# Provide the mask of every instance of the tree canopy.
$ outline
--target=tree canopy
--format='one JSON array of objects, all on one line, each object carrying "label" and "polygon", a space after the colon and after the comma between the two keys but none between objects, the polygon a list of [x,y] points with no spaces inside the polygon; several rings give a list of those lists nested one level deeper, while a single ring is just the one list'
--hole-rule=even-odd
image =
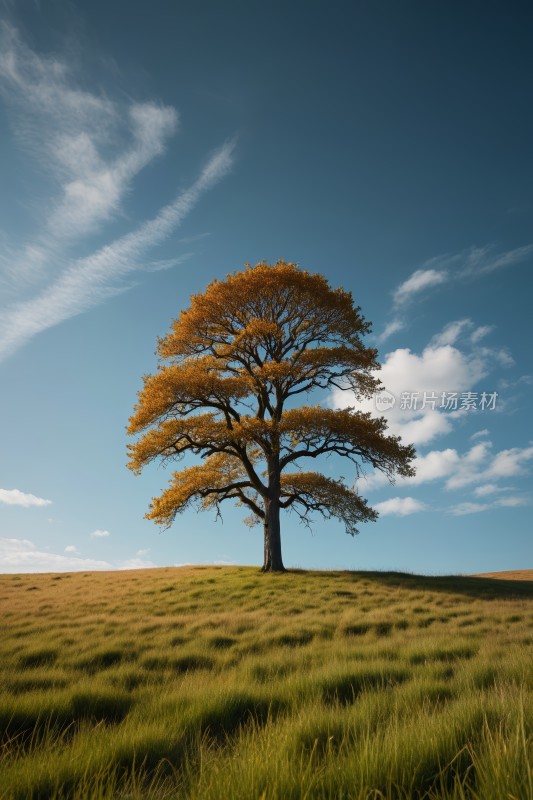
[{"label": "tree canopy", "polygon": [[312,274],[291,263],[279,261],[273,266],[261,263],[212,282],[203,293],[192,296],[189,308],[180,313],[167,336],[158,340],[159,367],[155,375],[146,375],[127,432],[141,435],[129,448],[131,469],[136,473],[156,459],[165,463],[178,460],[188,453],[201,457],[202,463],[173,472],[168,489],[153,500],[146,517],[166,527],[192,504],[219,512],[222,501],[232,499],[250,510],[249,522],[264,524],[264,570],[282,570],[280,510],[293,510],[308,524],[314,511],[341,520],[349,534],[356,534],[358,523],[375,520],[378,515],[354,489],[317,471],[303,471],[319,457],[337,453],[354,463],[357,477],[366,465],[381,470],[390,478],[413,475],[414,447],[401,444],[399,437],[386,435],[386,420],[352,408],[336,410],[320,405],[296,405],[294,398],[307,396],[314,390],[344,389],[353,393],[355,403],[371,396],[379,389],[377,351],[361,342],[370,327],[348,291],[332,288],[321,274]]}]

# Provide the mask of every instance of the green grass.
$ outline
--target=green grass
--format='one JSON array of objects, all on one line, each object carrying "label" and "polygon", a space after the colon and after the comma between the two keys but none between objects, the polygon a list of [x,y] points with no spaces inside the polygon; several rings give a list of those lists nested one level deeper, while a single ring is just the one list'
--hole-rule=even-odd
[{"label": "green grass", "polygon": [[251,567],[198,567],[110,573],[0,576],[2,635],[0,642],[0,799],[191,798],[195,800],[300,800],[400,800],[406,798],[454,800],[533,800],[533,583],[461,577],[429,577],[389,573],[319,572],[293,571],[283,575],[263,575]]}]

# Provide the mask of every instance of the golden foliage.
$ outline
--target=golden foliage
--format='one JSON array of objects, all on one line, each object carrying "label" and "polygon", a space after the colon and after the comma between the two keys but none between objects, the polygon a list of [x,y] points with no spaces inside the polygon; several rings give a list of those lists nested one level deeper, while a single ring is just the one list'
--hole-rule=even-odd
[{"label": "golden foliage", "polygon": [[375,520],[378,516],[376,512],[369,507],[364,499],[355,491],[346,486],[342,481],[336,481],[316,472],[300,472],[281,476],[282,508],[288,508],[292,505],[303,521],[308,522],[308,516],[310,512],[317,511],[327,518],[336,517],[344,523],[347,532],[352,535],[357,534],[357,523]]},{"label": "golden foliage", "polygon": [[168,489],[159,497],[154,497],[150,506],[150,511],[145,517],[167,526],[173,521],[178,511],[182,511],[196,501],[203,510],[219,504],[222,500],[230,498],[241,501],[248,483],[245,473],[239,461],[223,454],[216,454],[205,459],[202,465],[190,467],[174,473]]},{"label": "golden foliage", "polygon": [[164,358],[185,357],[197,354],[210,346],[222,345],[226,357],[245,347],[251,350],[260,343],[273,352],[274,360],[282,360],[284,342],[296,351],[308,344],[324,341],[349,342],[353,347],[360,333],[366,333],[370,327],[353,304],[352,294],[341,289],[332,290],[324,276],[298,269],[294,264],[280,261],[272,267],[264,263],[231,274],[223,281],[214,280],[203,293],[192,297],[189,309],[183,311],[173,325],[171,333],[159,342],[159,353]]},{"label": "golden foliage", "polygon": [[335,410],[318,406],[286,407],[293,396],[336,387],[351,390],[356,398],[369,397],[378,389],[376,349],[364,347],[361,337],[371,329],[348,291],[331,288],[325,277],[299,269],[295,264],[280,261],[271,267],[264,262],[211,283],[204,292],[193,296],[189,308],[181,312],[168,335],[158,341],[159,367],[155,375],[146,375],[127,432],[142,435],[129,448],[131,469],[136,472],[155,459],[170,460],[191,453],[204,458],[203,464],[174,472],[169,488],[152,503],[148,517],[166,526],[194,501],[202,507],[215,506],[229,498],[248,506],[257,519],[265,516],[266,504],[276,500],[282,507],[294,509],[305,521],[312,510],[340,518],[352,534],[358,521],[373,519],[377,516],[356,493],[344,485],[314,472],[285,474],[286,467],[299,460],[336,452],[356,464],[357,475],[365,463],[388,474],[412,475],[413,447],[402,445],[398,437],[385,435],[385,421],[351,409]]}]

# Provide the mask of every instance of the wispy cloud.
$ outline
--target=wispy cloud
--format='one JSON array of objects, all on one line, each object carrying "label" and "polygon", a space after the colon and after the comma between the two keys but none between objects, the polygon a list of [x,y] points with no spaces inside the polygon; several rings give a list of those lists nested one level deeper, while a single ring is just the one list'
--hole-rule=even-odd
[{"label": "wispy cloud", "polygon": [[509,267],[527,260],[533,258],[533,244],[529,244],[524,246],[504,251],[496,252],[494,245],[489,245],[482,247],[472,247],[458,255],[459,268],[458,271],[460,277],[467,278],[474,278],[482,276],[500,269]]},{"label": "wispy cloud", "polygon": [[[493,244],[480,247],[473,246],[456,253],[450,253],[434,257],[428,260],[393,290],[393,309],[394,317],[376,338],[378,343],[382,343],[395,333],[406,328],[408,324],[407,318],[402,315],[411,302],[419,299],[427,290],[440,285],[456,282],[481,278],[494,271],[507,268],[533,259],[533,244],[511,249],[497,251]],[[472,331],[472,342],[477,343],[492,330],[494,326],[481,326]]]},{"label": "wispy cloud", "polygon": [[482,339],[490,333],[491,333],[495,326],[490,325],[478,326],[472,333],[471,336],[471,340],[473,344],[477,344]]},{"label": "wispy cloud", "polygon": [[474,326],[473,322],[469,319],[462,319],[448,323],[439,333],[432,337],[430,344],[431,347],[443,347],[447,345],[455,345],[465,330],[473,328]]},{"label": "wispy cloud", "polygon": [[141,569],[154,568],[158,566],[156,563],[150,560],[138,557],[134,557],[118,563],[117,568],[122,571],[124,570]]},{"label": "wispy cloud", "polygon": [[433,269],[419,269],[401,284],[397,288],[394,293],[394,302],[395,306],[401,306],[412,300],[414,296],[418,295],[423,291],[446,282],[449,276],[447,272]]},{"label": "wispy cloud", "polygon": [[233,143],[227,143],[212,156],[196,181],[170,204],[166,206],[152,219],[142,224],[139,229],[105,246],[90,256],[76,261],[55,281],[34,299],[15,305],[4,314],[0,327],[0,360],[9,355],[35,335],[69,318],[86,311],[126,288],[116,281],[141,267],[141,260],[151,248],[165,240],[198,203],[203,194],[220,180],[230,169],[232,162]]},{"label": "wispy cloud", "polygon": [[4,282],[10,279],[17,285],[39,279],[50,261],[60,256],[63,248],[101,227],[120,212],[122,202],[138,172],[164,151],[166,139],[177,129],[178,115],[174,109],[152,102],[130,104],[124,107],[99,93],[91,93],[78,87],[67,64],[54,58],[44,58],[33,52],[22,42],[14,28],[3,22],[0,26],[0,92],[9,110],[14,132],[20,146],[32,155],[52,180],[55,197],[39,215],[41,230],[20,252],[9,252],[2,261]]},{"label": "wispy cloud", "polygon": [[483,438],[488,437],[490,433],[489,429],[485,428],[474,433],[470,436],[470,439],[474,440],[479,438]]},{"label": "wispy cloud", "polygon": [[27,539],[0,537],[0,573],[29,573],[68,572],[92,570],[125,570],[158,567],[154,562],[138,556],[113,563],[105,560],[83,557],[74,545],[65,546],[63,553],[53,553],[36,545],[31,541]]},{"label": "wispy cloud", "polygon": [[520,496],[513,496],[501,498],[493,502],[487,503],[472,502],[468,501],[453,506],[447,511],[455,516],[461,516],[478,513],[499,508],[521,507],[528,504],[527,498]]},{"label": "wispy cloud", "polygon": [[489,244],[482,246],[471,246],[455,253],[449,253],[436,256],[428,260],[423,264],[422,269],[439,271],[444,270],[449,271],[451,278],[471,278],[480,277],[496,270],[510,267],[523,262],[533,257],[533,244],[530,243],[521,247],[498,251],[494,244]]},{"label": "wispy cloud", "polygon": [[380,344],[384,342],[392,336],[405,328],[406,324],[403,320],[396,318],[389,322],[385,327],[381,334],[376,337],[377,342]]},{"label": "wispy cloud", "polygon": [[76,555],[69,549],[66,554],[57,554],[39,549],[31,540],[14,538],[0,537],[0,573],[32,573],[78,571],[83,570],[106,570],[114,568],[109,562],[88,558],[83,558]]},{"label": "wispy cloud", "polygon": [[111,533],[106,530],[98,529],[94,531],[90,534],[91,539],[92,538],[107,538],[111,536]]},{"label": "wispy cloud", "polygon": [[51,500],[41,498],[32,494],[23,492],[17,489],[0,489],[0,502],[9,505],[15,505],[24,507],[37,506],[46,506],[52,504]]},{"label": "wispy cloud", "polygon": [[208,561],[192,562],[186,562],[176,563],[172,566],[177,567],[202,566],[232,566],[238,563],[236,561],[230,560],[219,559],[217,560]]},{"label": "wispy cloud", "polygon": [[[34,225],[36,233],[21,249],[5,243],[0,253],[0,278],[11,297],[11,304],[3,310],[0,332],[0,360],[11,354],[36,334],[82,312],[127,289],[123,277],[137,270],[167,269],[190,256],[189,252],[177,258],[150,262],[149,253],[173,233],[201,199],[231,168],[234,142],[227,142],[214,153],[196,179],[170,203],[162,207],[156,215],[125,235],[111,241],[88,256],[74,259],[70,254],[74,245],[101,228],[120,213],[135,176],[165,150],[166,142],[178,127],[178,114],[174,109],[155,102],[125,104],[113,101],[103,94],[80,89],[68,64],[58,59],[41,57],[26,46],[11,26],[0,25],[0,91],[10,112],[17,141],[48,171],[55,187],[56,199],[38,211],[39,223]],[[37,294],[28,299],[28,289],[40,286]]]},{"label": "wispy cloud", "polygon": [[475,488],[473,493],[477,497],[484,497],[493,494],[508,490],[507,487],[499,487],[498,485],[491,483],[487,484],[483,484]]}]

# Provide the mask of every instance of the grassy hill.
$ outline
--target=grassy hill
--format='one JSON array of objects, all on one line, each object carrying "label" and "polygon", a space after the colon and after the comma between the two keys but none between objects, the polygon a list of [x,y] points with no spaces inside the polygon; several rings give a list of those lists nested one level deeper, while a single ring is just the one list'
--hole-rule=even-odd
[{"label": "grassy hill", "polygon": [[264,575],[249,567],[200,567],[123,572],[0,576],[1,639],[0,798],[194,798],[198,800],[324,798],[339,799],[446,798],[492,800],[533,798],[532,756],[533,752],[533,583],[474,577],[424,577],[394,573],[294,571],[283,575]]}]

